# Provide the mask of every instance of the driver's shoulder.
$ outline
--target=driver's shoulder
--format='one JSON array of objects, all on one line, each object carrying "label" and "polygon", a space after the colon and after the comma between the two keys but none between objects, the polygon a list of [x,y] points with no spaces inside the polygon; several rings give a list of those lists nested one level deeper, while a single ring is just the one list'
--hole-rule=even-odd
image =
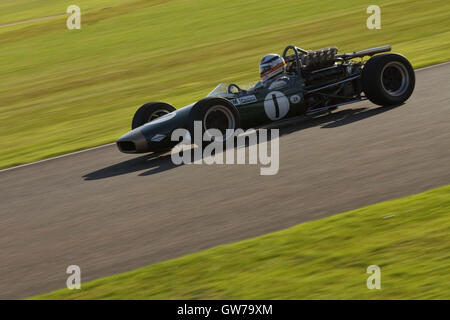
[{"label": "driver's shoulder", "polygon": [[288,85],[291,80],[291,76],[288,74],[283,73],[271,80],[266,86],[269,90],[279,89],[284,87]]}]

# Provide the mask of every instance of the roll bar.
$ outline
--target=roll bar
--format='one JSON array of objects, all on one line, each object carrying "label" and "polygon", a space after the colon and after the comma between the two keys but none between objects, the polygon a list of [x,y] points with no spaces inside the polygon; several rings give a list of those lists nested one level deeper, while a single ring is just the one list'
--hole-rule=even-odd
[{"label": "roll bar", "polygon": [[289,50],[293,50],[295,54],[296,62],[297,73],[300,75],[301,73],[301,67],[299,55],[298,53],[299,51],[304,54],[308,53],[309,52],[305,50],[292,45],[289,45],[284,49],[282,57],[286,60],[286,54]]}]

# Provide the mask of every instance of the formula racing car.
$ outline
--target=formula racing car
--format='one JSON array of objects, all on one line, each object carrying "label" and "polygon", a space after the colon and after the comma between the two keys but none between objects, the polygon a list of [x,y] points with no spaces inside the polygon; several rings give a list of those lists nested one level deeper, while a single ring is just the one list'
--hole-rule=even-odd
[{"label": "formula racing car", "polygon": [[[268,80],[261,81],[251,88],[245,88],[236,84],[220,84],[203,99],[178,109],[166,103],[160,102],[152,102],[145,104],[136,111],[132,121],[132,130],[117,140],[117,146],[122,153],[134,153],[157,152],[173,147],[179,142],[171,140],[171,133],[178,128],[184,128],[193,133],[194,121],[202,121],[202,130],[217,129],[223,133],[223,139],[228,140],[227,129],[252,128],[282,119],[303,115],[315,115],[329,112],[343,105],[367,99],[376,105],[389,106],[401,104],[409,98],[413,91],[415,83],[415,75],[412,66],[404,56],[392,53],[383,53],[392,50],[389,45],[348,53],[338,53],[337,48],[333,47],[312,51],[288,45],[281,56],[273,54],[262,60],[261,78],[276,71],[277,75]],[[272,67],[273,61],[278,64]]]}]

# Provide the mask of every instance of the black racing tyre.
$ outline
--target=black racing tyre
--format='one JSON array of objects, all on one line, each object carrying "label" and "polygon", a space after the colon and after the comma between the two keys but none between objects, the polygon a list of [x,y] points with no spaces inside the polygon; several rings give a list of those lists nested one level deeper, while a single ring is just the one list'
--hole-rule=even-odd
[{"label": "black racing tyre", "polygon": [[410,63],[404,56],[397,54],[380,54],[369,59],[364,66],[362,73],[362,84],[364,93],[369,100],[375,104],[385,106],[391,106],[401,104],[409,98],[414,90],[415,82],[415,76],[414,71]]},{"label": "black racing tyre", "polygon": [[151,102],[146,104],[145,104],[138,109],[135,114],[132,121],[132,130],[159,117],[174,111],[177,110],[169,104],[161,102]]},{"label": "black racing tyre", "polygon": [[[195,141],[194,132],[194,121],[202,121],[202,132],[201,130],[202,137],[208,129],[218,129],[222,134],[221,139],[225,142],[235,136],[231,134],[227,134],[227,129],[232,129],[233,131],[240,128],[240,115],[236,107],[226,99],[217,97],[209,97],[211,98],[206,98],[196,103],[190,112],[189,119],[189,129],[193,143]],[[204,141],[202,145],[205,146],[209,143]]]}]

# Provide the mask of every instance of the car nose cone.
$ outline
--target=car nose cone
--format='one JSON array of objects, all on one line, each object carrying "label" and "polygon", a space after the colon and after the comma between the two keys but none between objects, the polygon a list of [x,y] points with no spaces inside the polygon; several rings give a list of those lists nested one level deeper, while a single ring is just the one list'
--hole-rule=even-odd
[{"label": "car nose cone", "polygon": [[146,139],[139,128],[138,128],[129,132],[118,139],[116,143],[120,151],[126,153],[142,153],[148,151],[148,144]]}]

